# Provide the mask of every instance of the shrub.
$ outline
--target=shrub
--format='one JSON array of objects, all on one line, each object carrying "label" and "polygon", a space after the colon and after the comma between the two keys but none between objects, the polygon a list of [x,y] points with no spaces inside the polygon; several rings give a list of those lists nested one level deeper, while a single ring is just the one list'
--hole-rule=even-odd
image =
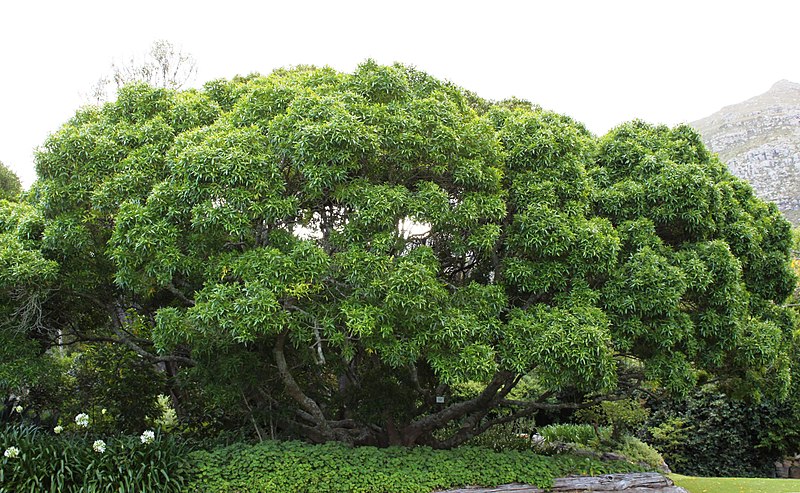
[{"label": "shrub", "polygon": [[606,427],[598,427],[599,437],[592,426],[587,424],[570,424],[556,424],[545,426],[539,430],[539,434],[548,442],[555,442],[572,443],[584,446],[597,445],[598,439],[605,441],[610,440],[611,434],[610,428]]},{"label": "shrub", "polygon": [[658,469],[664,466],[665,461],[661,454],[655,448],[635,437],[631,436],[624,436],[614,451],[614,452],[624,456],[631,462],[639,464],[644,464],[654,469]]},{"label": "shrub", "polygon": [[470,440],[467,445],[490,448],[496,451],[513,450],[531,450],[533,443],[530,437],[535,428],[535,421],[531,419],[521,419],[515,421],[494,426],[487,431],[478,435]]},{"label": "shrub", "polygon": [[623,456],[631,463],[645,465],[656,470],[664,466],[665,461],[659,452],[650,445],[631,435],[623,435],[617,440],[612,439],[613,434],[612,427],[608,426],[595,427],[585,424],[554,424],[542,428],[538,431],[545,441],[544,447],[545,451],[548,444],[561,442],[574,445],[599,453],[609,452]]},{"label": "shrub", "polygon": [[792,418],[797,416],[791,401],[782,402],[765,400],[759,403],[748,403],[725,396],[712,386],[707,386],[683,398],[655,403],[653,415],[648,424],[651,443],[664,453],[665,458],[674,471],[682,474],[702,476],[771,476],[774,471],[773,462],[783,454],[794,453],[791,446],[797,447],[797,442],[787,439],[796,437],[798,426]]},{"label": "shrub", "polygon": [[620,442],[625,434],[631,434],[645,422],[649,414],[649,409],[645,408],[640,400],[633,399],[622,399],[624,400],[604,401],[599,404],[577,412],[576,416],[583,421],[591,424],[596,427],[600,425],[607,425],[611,427],[611,435],[612,441]]},{"label": "shrub", "polygon": [[108,344],[98,344],[85,347],[80,355],[75,361],[71,370],[76,380],[75,409],[84,410],[88,408],[96,410],[107,409],[108,422],[105,431],[120,430],[129,434],[148,427],[147,418],[162,415],[157,402],[158,395],[164,391],[164,375],[152,365],[125,347]]}]

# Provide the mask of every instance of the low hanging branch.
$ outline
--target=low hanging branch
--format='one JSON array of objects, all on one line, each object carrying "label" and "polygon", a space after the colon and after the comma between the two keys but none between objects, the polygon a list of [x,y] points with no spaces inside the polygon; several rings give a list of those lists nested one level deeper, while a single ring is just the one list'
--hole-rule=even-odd
[{"label": "low hanging branch", "polygon": [[125,327],[131,323],[122,302],[104,302],[92,295],[85,293],[73,293],[77,296],[89,301],[104,312],[108,314],[111,322],[111,329],[117,338],[97,336],[86,336],[77,332],[72,334],[82,341],[109,342],[124,345],[137,354],[152,363],[178,363],[188,366],[195,366],[198,362],[188,357],[177,355],[157,355],[143,348],[142,344],[150,344],[150,341],[145,340],[134,337]]},{"label": "low hanging branch", "polygon": [[169,355],[159,356],[147,351],[134,341],[124,328],[124,324],[127,318],[123,310],[118,306],[108,307],[112,313],[112,330],[119,339],[118,340],[140,356],[153,363],[163,363],[170,362],[181,363],[188,366],[195,366],[196,362],[193,359],[176,355]]}]

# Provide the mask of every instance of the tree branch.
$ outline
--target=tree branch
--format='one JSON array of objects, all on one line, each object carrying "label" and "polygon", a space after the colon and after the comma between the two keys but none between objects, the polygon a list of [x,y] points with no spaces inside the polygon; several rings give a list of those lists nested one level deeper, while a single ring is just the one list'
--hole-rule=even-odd
[{"label": "tree branch", "polygon": [[166,284],[166,289],[176,296],[180,300],[186,305],[190,307],[195,305],[195,301],[185,296],[173,283]]},{"label": "tree branch", "polygon": [[448,423],[476,410],[489,406],[492,401],[503,386],[508,385],[514,380],[514,375],[506,371],[498,371],[482,393],[472,399],[453,404],[438,412],[421,417],[403,429],[403,439],[407,445],[414,444],[419,437],[443,426]]},{"label": "tree branch", "polygon": [[119,306],[111,305],[107,307],[111,313],[112,327],[113,331],[119,339],[118,340],[140,356],[153,363],[158,363],[175,362],[184,364],[188,366],[195,366],[196,362],[190,358],[175,355],[159,356],[153,354],[145,350],[130,338],[124,329],[124,321],[126,318],[123,313],[118,313],[122,310]]}]

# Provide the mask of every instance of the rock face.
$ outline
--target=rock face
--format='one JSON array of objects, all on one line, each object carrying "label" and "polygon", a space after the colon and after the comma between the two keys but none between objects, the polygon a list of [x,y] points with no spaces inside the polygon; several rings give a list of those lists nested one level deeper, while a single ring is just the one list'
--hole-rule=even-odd
[{"label": "rock face", "polygon": [[631,473],[629,474],[614,474],[602,476],[586,477],[579,476],[555,479],[552,489],[543,490],[531,485],[517,484],[510,484],[489,488],[471,487],[446,491],[440,493],[577,493],[600,492],[653,493],[688,493],[684,488],[678,487],[668,478],[658,473]]},{"label": "rock face", "polygon": [[722,161],[727,163],[732,173],[750,182],[759,197],[774,203],[795,226],[800,225],[800,84],[783,80],[773,85],[768,92],[743,102],[726,107],[710,116],[690,124],[700,132],[707,146],[714,152],[718,153]]}]

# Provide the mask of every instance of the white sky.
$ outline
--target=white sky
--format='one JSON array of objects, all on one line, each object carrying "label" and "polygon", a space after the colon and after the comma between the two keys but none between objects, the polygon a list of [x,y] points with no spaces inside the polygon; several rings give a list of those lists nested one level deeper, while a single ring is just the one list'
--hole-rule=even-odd
[{"label": "white sky", "polygon": [[69,118],[83,102],[93,83],[110,69],[110,64],[145,54],[154,40],[166,39],[194,56],[198,64],[197,86],[207,80],[255,72],[268,73],[275,67],[302,64],[328,65],[347,72],[368,57],[387,64],[397,61],[415,66],[439,78],[448,79],[489,99],[517,96],[580,120],[600,135],[618,123],[635,118],[670,124],[696,120],[726,106],[764,92],[780,78],[800,82],[800,1],[633,0],[629,1],[417,1],[283,1],[83,0],[0,0],[0,161],[13,168],[27,187],[35,178],[32,150]]}]

